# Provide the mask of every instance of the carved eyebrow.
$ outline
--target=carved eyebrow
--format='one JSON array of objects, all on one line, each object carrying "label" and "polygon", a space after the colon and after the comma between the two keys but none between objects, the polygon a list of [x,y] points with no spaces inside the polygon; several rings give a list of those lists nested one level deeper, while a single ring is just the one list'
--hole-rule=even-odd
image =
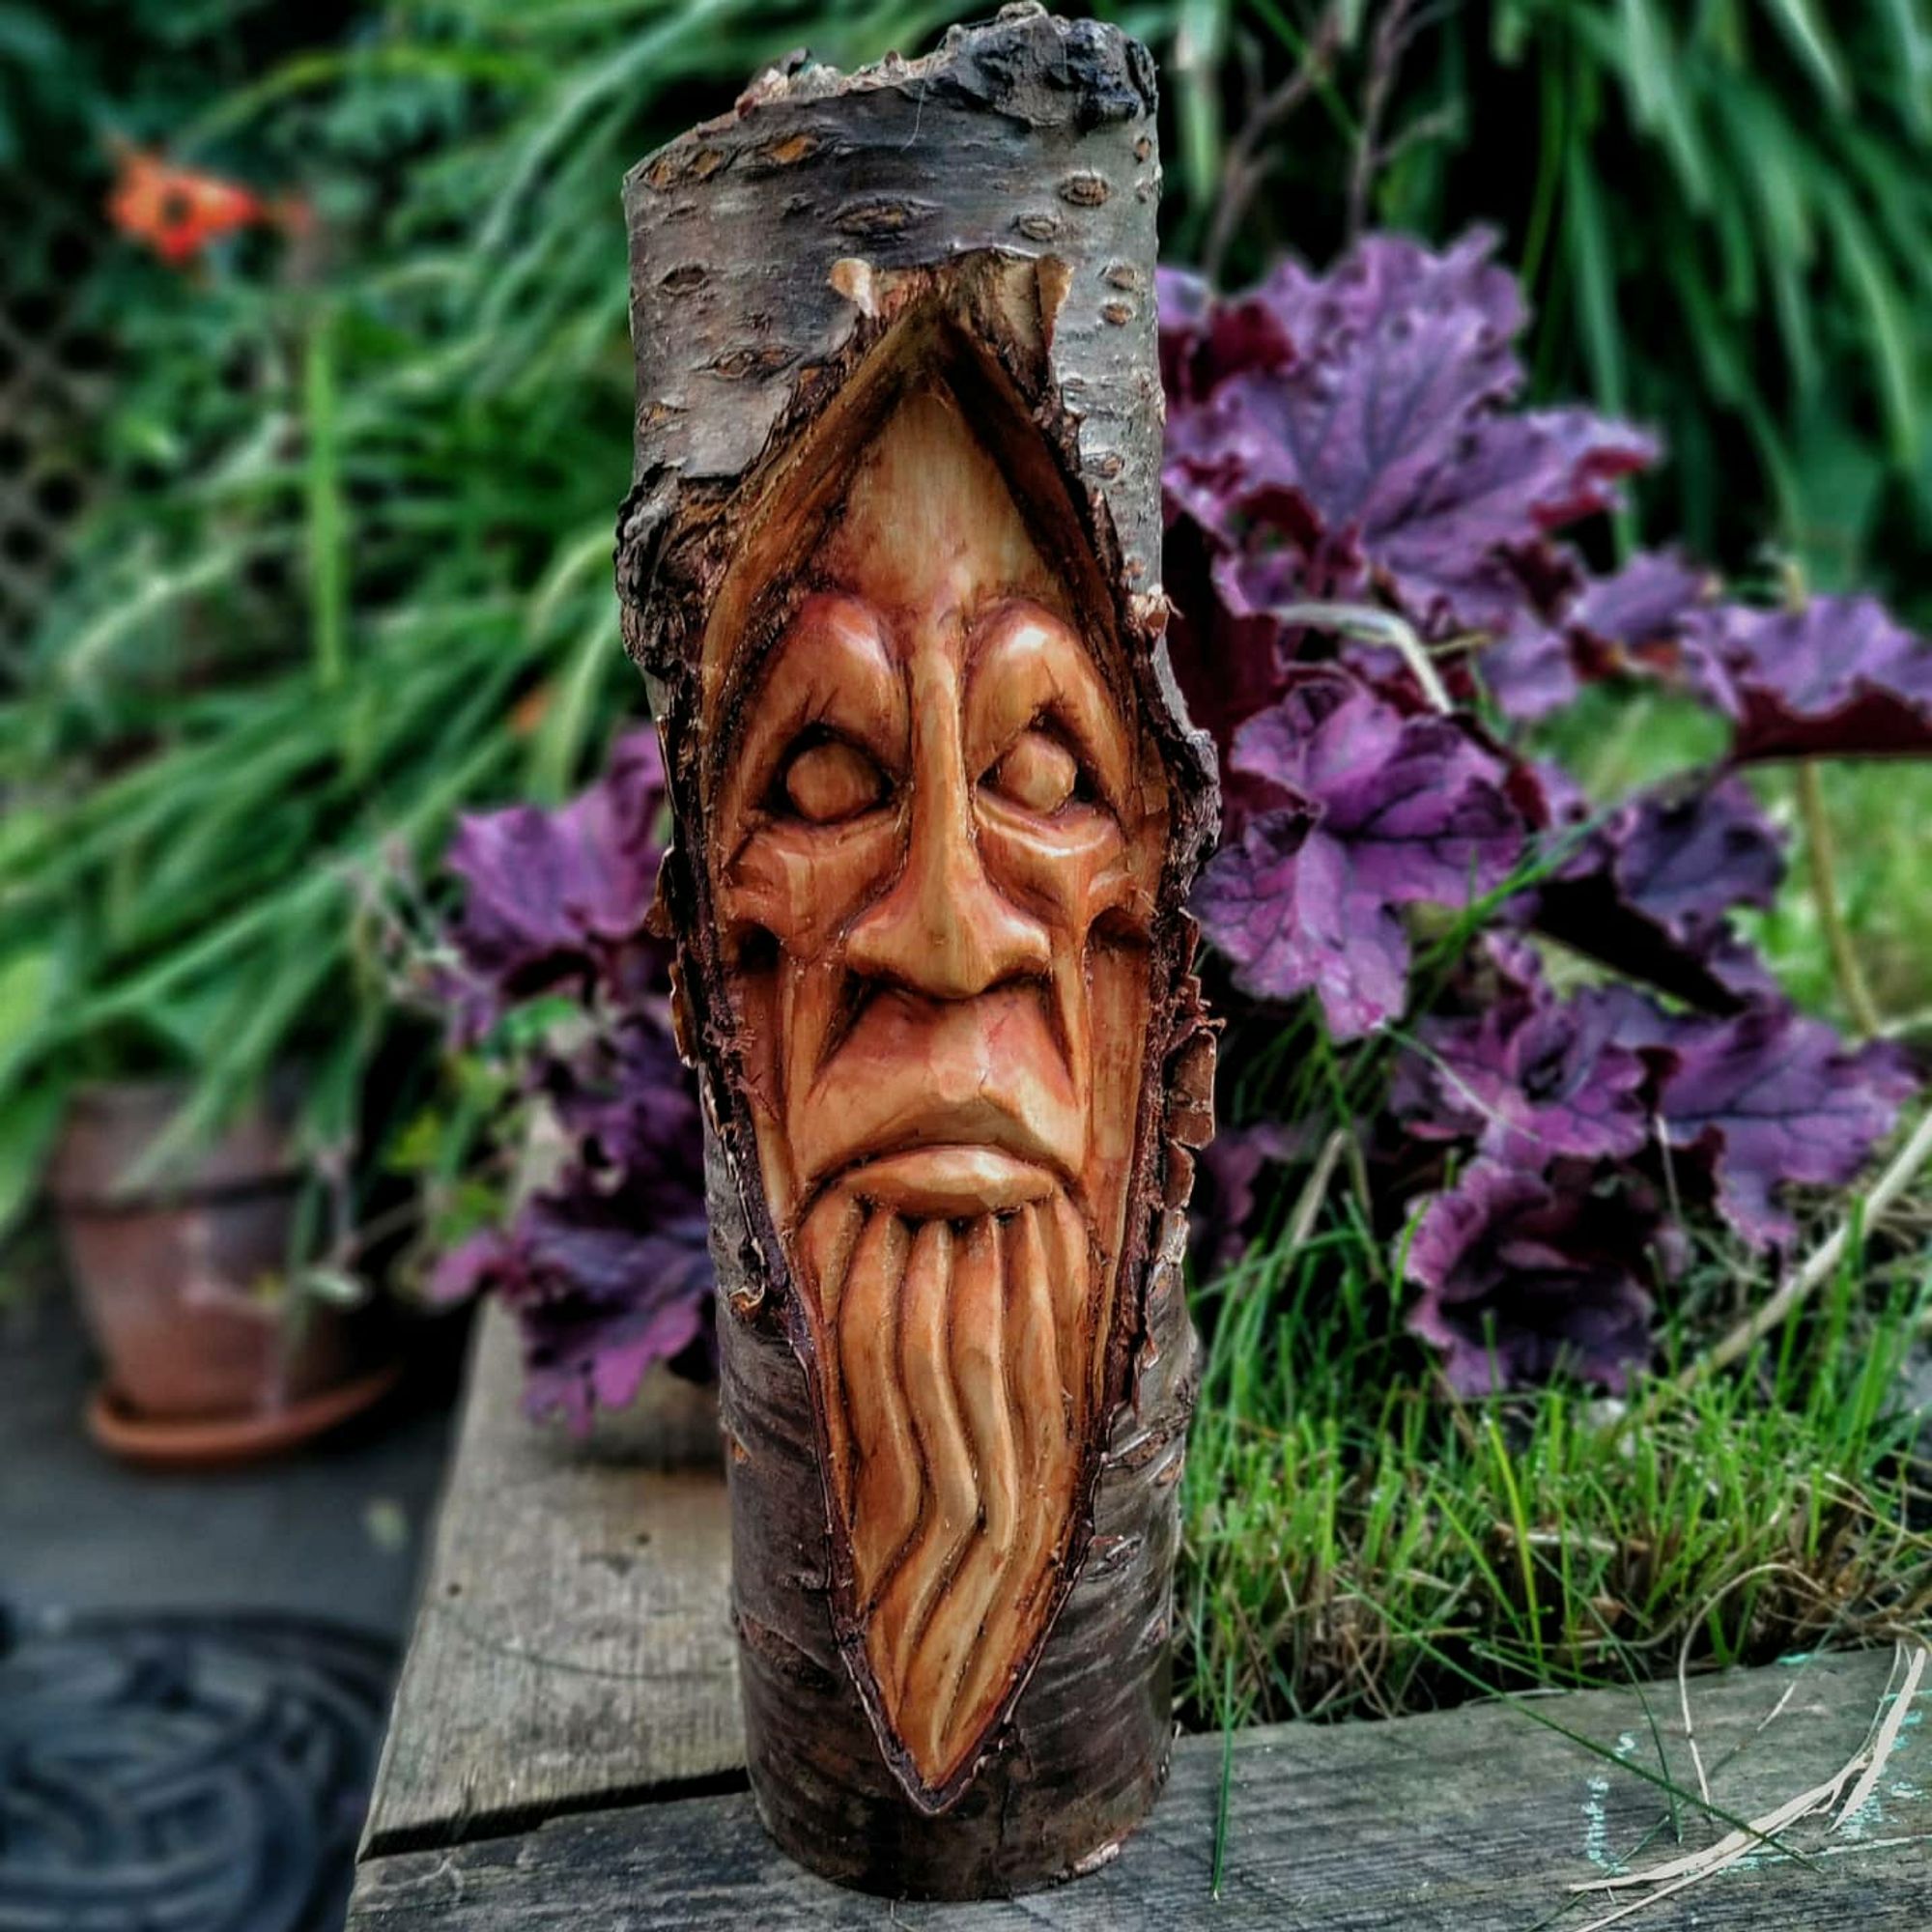
[{"label": "carved eyebrow", "polygon": [[1069,734],[1104,798],[1117,814],[1124,811],[1132,776],[1131,742],[1113,696],[1086,646],[1067,625],[1036,603],[1014,600],[999,608],[985,623],[970,663],[965,706],[968,754],[976,773],[989,764],[1042,714],[1050,716]]},{"label": "carved eyebrow", "polygon": [[861,747],[895,778],[905,771],[909,724],[904,686],[889,655],[883,628],[874,613],[857,598],[821,592],[806,600],[777,642],[746,705],[742,740],[721,805],[726,843],[733,842],[744,815],[767,796],[792,745],[802,731],[817,725]]}]

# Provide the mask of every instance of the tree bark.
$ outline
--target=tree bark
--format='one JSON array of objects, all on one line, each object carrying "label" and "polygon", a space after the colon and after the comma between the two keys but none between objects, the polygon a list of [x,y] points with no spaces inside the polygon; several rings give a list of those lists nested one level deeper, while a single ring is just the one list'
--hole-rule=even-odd
[{"label": "tree bark", "polygon": [[[1020,7],[947,38],[934,55],[842,75],[811,64],[759,77],[732,109],[651,156],[625,181],[638,386],[636,479],[620,522],[617,564],[627,643],[642,668],[665,749],[675,833],[660,884],[660,920],[678,944],[677,1021],[703,1093],[733,1524],[734,1603],[752,1783],[764,1823],[786,1851],[831,1877],[887,1894],[959,1897],[1017,1892],[1104,1862],[1154,1801],[1172,1743],[1168,1640],[1179,1475],[1196,1366],[1180,1274],[1194,1151],[1211,1132],[1212,1035],[1201,1008],[1184,895],[1216,824],[1212,749],[1189,727],[1167,661],[1159,573],[1161,398],[1154,317],[1154,78],[1147,51],[1112,28]],[[1069,1160],[1061,1208],[1018,1206],[1033,1169],[997,1151],[985,1202],[959,1199],[924,1130],[901,1141],[858,1120],[874,1098],[944,1088],[942,1039],[999,1007],[1008,1033],[1061,987],[1052,1037],[1091,1097],[1115,1063],[1125,1100],[1117,1159]],[[965,557],[1027,555],[983,620],[1090,679],[1119,771],[1074,781],[1082,733],[1040,713],[983,773],[969,755],[993,649],[909,615],[949,542]],[[838,1284],[811,1204],[849,1184],[845,1231],[875,1215],[916,1259],[886,1285],[887,1378],[938,1378],[957,1455],[915,1413],[917,1527],[889,1580],[870,1495],[891,1411]],[[1017,1263],[984,1345],[970,1339],[971,1256],[1014,1253],[1070,1201],[1089,1216],[1089,1250],[1046,1282],[1062,1298],[1058,1397],[1043,1406],[1023,1375]],[[752,768],[783,664],[821,712],[839,702],[834,660],[875,633],[915,696],[881,668],[858,724],[813,724],[778,789]],[[1114,897],[1061,915],[1000,873],[1004,826],[1057,891],[1094,839],[1112,840]],[[925,948],[886,930],[923,854],[979,896]],[[861,986],[843,1028],[793,1052],[807,986],[818,970]],[[799,1059],[855,1064],[857,1084],[811,1127],[789,1068]],[[925,1252],[959,1255],[925,1355],[909,1314]],[[787,914],[756,881],[760,839],[808,871]],[[860,1157],[825,1184],[803,1150],[851,1128]],[[933,1662],[919,1647],[975,1576],[987,1578]],[[1049,1437],[1068,1430],[1065,1531],[1039,1528],[1060,1466]],[[895,841],[893,877],[867,878],[861,838]],[[939,1610],[904,1551],[933,1543]],[[1090,1097],[1082,1146],[1111,1145],[1104,1104]],[[937,798],[947,787],[958,852],[945,852]],[[864,913],[841,924],[824,906],[848,889]],[[1043,1106],[1020,1067],[1014,1121]],[[891,557],[894,504],[904,504],[907,555]]]}]

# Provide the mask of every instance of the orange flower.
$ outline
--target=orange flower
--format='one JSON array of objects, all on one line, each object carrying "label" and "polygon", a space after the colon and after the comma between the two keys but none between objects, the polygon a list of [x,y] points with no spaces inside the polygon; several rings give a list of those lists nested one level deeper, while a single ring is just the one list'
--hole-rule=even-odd
[{"label": "orange flower", "polygon": [[154,248],[165,261],[178,266],[193,260],[212,242],[249,225],[278,226],[295,233],[306,224],[307,211],[300,202],[270,202],[236,183],[173,165],[153,152],[123,145],[117,149],[119,175],[106,206],[111,221],[125,234]]}]

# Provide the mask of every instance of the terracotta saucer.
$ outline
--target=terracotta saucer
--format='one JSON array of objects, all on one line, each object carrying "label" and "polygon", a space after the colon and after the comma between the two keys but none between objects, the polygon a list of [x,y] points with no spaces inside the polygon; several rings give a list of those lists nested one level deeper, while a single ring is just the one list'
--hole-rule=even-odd
[{"label": "terracotta saucer", "polygon": [[255,1461],[280,1454],[337,1427],[373,1406],[398,1385],[404,1365],[397,1361],[278,1408],[229,1417],[158,1418],[136,1415],[104,1382],[95,1387],[84,1413],[88,1432],[98,1445],[125,1461],[153,1468],[207,1468]]}]

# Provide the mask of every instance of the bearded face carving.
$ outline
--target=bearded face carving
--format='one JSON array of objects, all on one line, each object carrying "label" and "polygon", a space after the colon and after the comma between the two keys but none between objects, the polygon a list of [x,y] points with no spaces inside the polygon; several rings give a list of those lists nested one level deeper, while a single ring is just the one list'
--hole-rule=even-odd
[{"label": "bearded face carving", "polygon": [[980,421],[940,376],[903,381],[847,459],[802,462],[793,489],[813,505],[791,542],[741,565],[707,636],[704,672],[712,807],[705,865],[761,1179],[796,1292],[854,1676],[912,1795],[929,1801],[960,1781],[1009,1705],[1064,1595],[1078,1512],[1122,1359],[1116,1306],[1148,1052],[1150,931],[1168,832],[1167,781],[1110,639],[1083,632],[1072,589]]}]

